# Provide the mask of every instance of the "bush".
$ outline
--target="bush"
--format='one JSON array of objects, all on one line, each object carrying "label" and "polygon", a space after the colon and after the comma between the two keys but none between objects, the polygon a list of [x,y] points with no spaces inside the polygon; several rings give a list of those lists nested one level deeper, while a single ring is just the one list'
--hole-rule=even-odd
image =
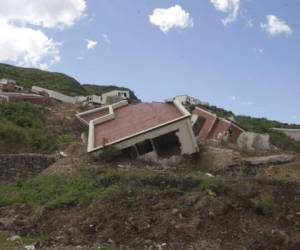
[{"label": "bush", "polygon": [[270,142],[277,147],[285,150],[289,150],[293,151],[300,152],[300,142],[297,141],[278,131],[270,131]]},{"label": "bush", "polygon": [[273,213],[275,208],[276,208],[275,200],[273,195],[269,193],[264,193],[266,192],[262,193],[252,201],[254,202],[256,213],[264,215],[271,214]]},{"label": "bush", "polygon": [[46,127],[43,120],[43,109],[28,103],[14,102],[0,104],[0,153],[34,153],[32,152],[49,153],[58,148],[59,138],[56,134]]}]

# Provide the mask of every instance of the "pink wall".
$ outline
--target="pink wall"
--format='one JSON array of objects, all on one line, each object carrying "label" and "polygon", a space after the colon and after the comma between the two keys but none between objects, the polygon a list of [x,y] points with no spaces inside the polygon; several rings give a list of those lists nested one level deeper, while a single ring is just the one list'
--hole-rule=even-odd
[{"label": "pink wall", "polygon": [[209,135],[209,139],[215,139],[217,140],[221,138],[228,130],[231,124],[222,120],[218,119],[217,120],[214,125]]},{"label": "pink wall", "polygon": [[199,140],[214,139],[218,140],[219,139],[227,133],[229,137],[228,138],[229,142],[234,143],[236,142],[239,136],[243,131],[243,130],[234,124],[230,121],[219,118],[218,118],[213,114],[199,108],[195,108],[192,114],[195,114],[205,119],[207,119],[206,120],[202,128],[197,136]]},{"label": "pink wall", "polygon": [[214,124],[217,118],[214,114],[210,113],[200,109],[197,108],[196,107],[192,113],[193,114],[195,114],[206,119],[206,120],[202,128],[197,136],[199,140],[204,140],[208,138],[210,131]]},{"label": "pink wall", "polygon": [[29,102],[33,104],[41,105],[45,105],[47,103],[47,99],[43,97],[38,97],[22,96],[12,96],[11,98],[10,96],[10,100],[26,102]]},{"label": "pink wall", "polygon": [[237,140],[242,132],[243,132],[245,131],[235,125],[233,123],[230,127],[230,129],[232,132],[230,138],[229,136],[229,141],[233,143],[237,142]]}]

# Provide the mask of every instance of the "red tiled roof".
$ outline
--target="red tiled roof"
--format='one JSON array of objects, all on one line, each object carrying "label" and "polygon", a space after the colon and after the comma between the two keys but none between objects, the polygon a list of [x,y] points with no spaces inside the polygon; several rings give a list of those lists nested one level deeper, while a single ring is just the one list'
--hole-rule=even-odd
[{"label": "red tiled roof", "polygon": [[171,121],[184,116],[173,104],[165,103],[140,103],[138,104],[125,106],[114,110],[115,115],[114,119],[95,126],[95,143],[94,147],[98,147],[103,146],[104,140],[106,144],[107,143],[112,143],[113,141],[120,140],[124,138],[140,132],[144,131]]},{"label": "red tiled roof", "polygon": [[93,120],[99,117],[109,114],[109,110],[107,107],[107,109],[95,111],[95,112],[88,113],[80,115],[80,118],[87,122],[88,123],[92,120]]}]

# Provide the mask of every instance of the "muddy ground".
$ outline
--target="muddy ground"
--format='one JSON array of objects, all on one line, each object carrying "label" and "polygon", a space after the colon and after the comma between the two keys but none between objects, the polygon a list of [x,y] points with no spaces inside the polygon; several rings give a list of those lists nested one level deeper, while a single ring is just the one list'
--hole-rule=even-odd
[{"label": "muddy ground", "polygon": [[[271,249],[300,249],[300,187],[297,181],[299,170],[299,163],[295,163],[282,166],[273,166],[263,169],[258,176],[243,176],[235,177],[219,176],[223,186],[213,191],[209,189],[170,190],[154,193],[141,193],[137,195],[113,196],[107,199],[96,199],[76,204],[70,204],[57,208],[36,209],[26,204],[17,204],[0,207],[0,231],[24,237],[43,238],[34,242],[36,249],[197,249],[210,249],[214,250],[223,249]],[[24,249],[23,246],[16,244],[13,249]],[[282,167],[287,169],[284,175]],[[132,168],[130,171],[139,171]]]}]

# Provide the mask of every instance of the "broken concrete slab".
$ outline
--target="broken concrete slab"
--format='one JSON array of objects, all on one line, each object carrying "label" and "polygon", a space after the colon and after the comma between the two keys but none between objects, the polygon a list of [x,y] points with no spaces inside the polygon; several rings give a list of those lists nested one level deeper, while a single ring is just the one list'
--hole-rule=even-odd
[{"label": "broken concrete slab", "polygon": [[275,165],[293,162],[296,158],[295,155],[286,154],[282,154],[280,155],[276,155],[257,157],[252,157],[243,159],[243,163],[246,165],[251,166],[260,166],[271,165]]}]

